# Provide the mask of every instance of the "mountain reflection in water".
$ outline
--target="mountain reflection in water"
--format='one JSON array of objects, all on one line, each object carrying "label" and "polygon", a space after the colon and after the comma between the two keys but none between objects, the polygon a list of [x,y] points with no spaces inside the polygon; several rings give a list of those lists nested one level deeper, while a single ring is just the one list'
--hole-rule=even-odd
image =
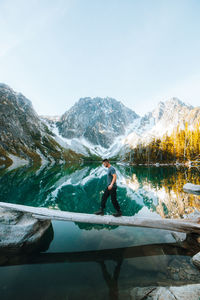
[{"label": "mountain reflection in water", "polygon": [[[199,244],[189,236],[182,235],[177,238],[170,231],[146,228],[119,226],[109,226],[58,221],[52,221],[52,226],[49,231],[40,252],[21,255],[0,254],[0,300],[19,299],[77,300],[82,299],[93,300],[130,299],[130,292],[133,287],[184,285],[200,282],[199,270],[192,265],[190,257],[199,252]],[[43,167],[38,170],[23,168],[9,172],[0,172],[0,200],[6,202],[78,212],[92,213],[99,208],[102,192],[106,185],[106,170],[100,165],[76,165]],[[199,184],[199,173],[197,169],[177,169],[173,167],[128,167],[116,165],[118,179],[118,198],[124,215],[149,216],[157,218],[181,218],[199,208],[199,196],[185,193],[182,188],[186,182]],[[107,201],[106,214],[114,212],[111,201]]]},{"label": "mountain reflection in water", "polygon": [[[106,170],[101,165],[89,164],[84,165],[78,165],[43,167],[36,171],[28,168],[20,168],[15,171],[0,173],[0,197],[1,201],[21,204],[39,207],[46,207],[75,212],[92,213],[99,208],[103,191],[106,185]],[[200,208],[199,200],[200,196],[187,193],[183,191],[183,185],[187,182],[198,184],[200,183],[200,175],[198,169],[193,169],[169,167],[146,167],[142,166],[136,167],[129,167],[116,165],[118,180],[118,199],[124,215],[150,216],[172,218],[182,218],[195,210]],[[111,201],[108,200],[105,213],[110,214],[114,211]],[[88,230],[92,226],[88,224]],[[95,226],[100,229],[102,226]],[[111,229],[114,227],[107,227]]]}]

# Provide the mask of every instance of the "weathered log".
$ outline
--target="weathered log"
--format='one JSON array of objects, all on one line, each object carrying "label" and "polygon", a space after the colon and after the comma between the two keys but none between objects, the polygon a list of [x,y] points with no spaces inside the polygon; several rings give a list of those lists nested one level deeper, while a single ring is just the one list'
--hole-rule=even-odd
[{"label": "weathered log", "polygon": [[21,211],[31,213],[35,218],[42,219],[50,219],[75,222],[97,224],[113,225],[124,226],[132,226],[152,228],[182,232],[191,233],[196,233],[200,234],[200,218],[192,219],[175,219],[145,218],[130,216],[115,217],[111,215],[107,215],[101,216],[93,214],[77,213],[39,207],[35,207],[27,206],[23,205],[0,202],[0,207],[9,208],[13,210]]}]

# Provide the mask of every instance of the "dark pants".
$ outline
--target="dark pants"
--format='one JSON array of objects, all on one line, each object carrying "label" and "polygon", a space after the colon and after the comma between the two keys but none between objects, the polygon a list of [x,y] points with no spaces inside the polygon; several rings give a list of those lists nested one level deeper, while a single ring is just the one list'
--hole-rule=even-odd
[{"label": "dark pants", "polygon": [[117,187],[114,187],[110,190],[107,189],[109,188],[106,188],[102,197],[101,206],[102,210],[106,209],[105,208],[106,202],[109,196],[111,196],[111,200],[114,207],[117,211],[120,211],[120,207],[118,202],[117,199],[117,195],[116,193]]}]

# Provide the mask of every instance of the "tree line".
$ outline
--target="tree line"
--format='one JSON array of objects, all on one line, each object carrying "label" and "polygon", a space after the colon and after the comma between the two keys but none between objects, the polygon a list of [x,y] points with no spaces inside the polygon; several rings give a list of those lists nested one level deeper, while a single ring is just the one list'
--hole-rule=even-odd
[{"label": "tree line", "polygon": [[200,121],[193,128],[189,128],[188,123],[185,123],[185,128],[183,129],[178,126],[173,131],[170,135],[166,134],[161,138],[154,138],[151,142],[147,144],[143,143],[138,144],[136,148],[133,149],[127,154],[126,159],[134,163],[145,163],[149,164],[154,163],[171,163],[191,161],[200,160]]}]

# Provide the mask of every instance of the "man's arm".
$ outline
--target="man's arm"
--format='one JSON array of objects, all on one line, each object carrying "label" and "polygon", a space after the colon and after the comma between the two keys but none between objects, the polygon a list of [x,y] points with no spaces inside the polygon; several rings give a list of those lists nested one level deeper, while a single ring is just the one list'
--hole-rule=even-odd
[{"label": "man's arm", "polygon": [[112,189],[114,183],[116,182],[117,176],[116,174],[111,175],[113,176],[112,182],[111,183],[108,187],[109,190]]}]

